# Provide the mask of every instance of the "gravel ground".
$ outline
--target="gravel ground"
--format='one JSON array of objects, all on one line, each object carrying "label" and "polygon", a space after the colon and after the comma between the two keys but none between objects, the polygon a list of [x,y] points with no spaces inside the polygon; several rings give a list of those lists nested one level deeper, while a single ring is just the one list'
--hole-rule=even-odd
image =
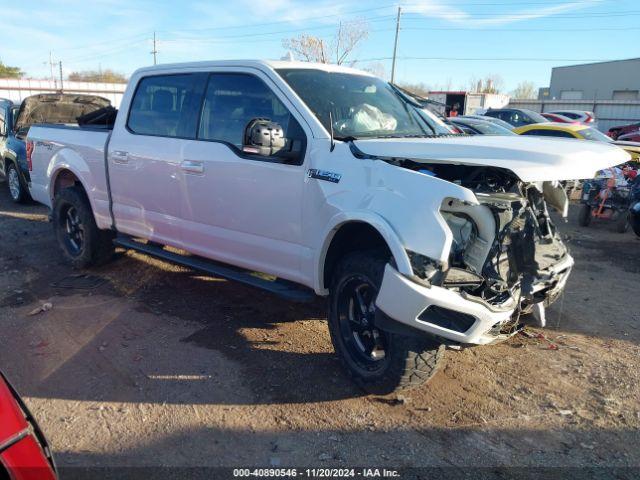
[{"label": "gravel ground", "polygon": [[[481,465],[490,476],[496,467],[576,468],[571,475],[577,478],[595,470],[599,478],[637,478],[640,466],[640,315],[636,295],[640,278],[640,242],[633,233],[616,234],[611,224],[596,221],[590,228],[578,228],[573,207],[569,223],[561,225],[577,262],[564,296],[548,312],[549,328],[514,337],[502,345],[446,352],[445,365],[429,385],[408,393],[383,397],[366,395],[349,383],[333,353],[326,326],[324,300],[304,305],[290,304],[264,292],[199,274],[131,252],[121,252],[113,263],[89,272],[102,284],[92,289],[62,288],[52,285],[75,274],[60,257],[43,206],[16,206],[9,201],[4,182],[0,183],[0,366],[22,394],[52,444],[58,464],[63,467],[171,466],[175,467],[308,466],[442,467],[448,472],[466,473]],[[34,315],[28,313],[49,301],[53,309]],[[615,472],[612,467],[635,468]],[[562,479],[569,470],[557,470]]]}]

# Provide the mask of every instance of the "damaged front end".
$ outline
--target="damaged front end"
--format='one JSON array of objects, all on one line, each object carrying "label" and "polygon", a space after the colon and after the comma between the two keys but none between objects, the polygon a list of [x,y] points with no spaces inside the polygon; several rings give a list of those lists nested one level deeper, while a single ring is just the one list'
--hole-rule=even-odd
[{"label": "damaged front end", "polygon": [[436,280],[440,286],[459,292],[466,299],[480,302],[491,309],[513,309],[514,313],[508,321],[494,325],[488,334],[498,337],[512,335],[519,328],[521,315],[532,313],[542,327],[545,323],[544,308],[554,302],[563,289],[569,274],[573,261],[549,215],[546,199],[565,214],[567,206],[566,196],[560,186],[550,182],[536,183],[523,183],[508,171],[498,168],[434,165],[433,169],[441,177],[473,190],[480,204],[474,205],[446,198],[441,207],[441,213],[452,233],[452,244],[447,267]]}]

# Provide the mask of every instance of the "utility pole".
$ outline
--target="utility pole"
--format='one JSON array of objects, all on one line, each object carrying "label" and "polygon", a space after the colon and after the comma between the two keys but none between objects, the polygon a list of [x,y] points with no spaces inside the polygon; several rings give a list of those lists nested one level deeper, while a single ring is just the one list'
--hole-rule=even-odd
[{"label": "utility pole", "polygon": [[49,54],[49,58],[50,74],[52,82],[55,84],[54,67],[54,63],[52,59],[52,53],[50,50]]},{"label": "utility pole", "polygon": [[60,90],[62,93],[63,89],[63,76],[62,67],[62,63],[63,62],[59,61],[59,67],[60,85]]},{"label": "utility pole", "polygon": [[392,62],[391,79],[391,83],[394,84],[395,75],[395,71],[397,51],[399,34],[400,27],[401,11],[401,7],[398,7],[397,19],[396,23],[395,38],[393,56]]},{"label": "utility pole", "polygon": [[157,47],[156,38],[156,33],[154,30],[153,37],[153,48],[152,52],[150,52],[153,56],[153,62],[155,66],[157,63],[157,50],[156,45]]}]

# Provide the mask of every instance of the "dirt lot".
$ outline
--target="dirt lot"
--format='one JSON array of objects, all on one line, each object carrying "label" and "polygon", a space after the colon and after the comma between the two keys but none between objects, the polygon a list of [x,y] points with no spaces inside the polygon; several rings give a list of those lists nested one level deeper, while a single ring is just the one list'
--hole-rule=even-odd
[{"label": "dirt lot", "polygon": [[[502,345],[447,352],[445,366],[427,387],[395,397],[366,396],[347,380],[334,356],[324,318],[325,302],[299,306],[247,287],[207,277],[133,253],[123,253],[111,265],[89,272],[104,283],[93,289],[62,288],[51,285],[75,273],[61,261],[44,208],[36,205],[13,206],[0,180],[0,366],[22,394],[48,436],[60,466],[340,466],[437,466],[470,471],[463,467],[640,467],[640,312],[637,295],[640,278],[640,241],[631,233],[619,235],[603,222],[583,230],[573,220],[563,226],[577,263],[564,297],[548,313],[551,328],[545,330],[546,339],[519,335]],[[52,310],[31,316],[29,312],[46,302],[54,304]],[[603,479],[615,474],[610,470],[597,470]]]}]

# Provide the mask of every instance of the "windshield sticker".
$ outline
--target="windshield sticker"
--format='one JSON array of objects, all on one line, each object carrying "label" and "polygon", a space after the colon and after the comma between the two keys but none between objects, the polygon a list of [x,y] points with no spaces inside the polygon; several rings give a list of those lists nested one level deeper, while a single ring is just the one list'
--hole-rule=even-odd
[{"label": "windshield sticker", "polygon": [[331,182],[334,183],[339,183],[341,178],[341,174],[333,172],[315,169],[309,169],[307,173],[307,177]]}]

